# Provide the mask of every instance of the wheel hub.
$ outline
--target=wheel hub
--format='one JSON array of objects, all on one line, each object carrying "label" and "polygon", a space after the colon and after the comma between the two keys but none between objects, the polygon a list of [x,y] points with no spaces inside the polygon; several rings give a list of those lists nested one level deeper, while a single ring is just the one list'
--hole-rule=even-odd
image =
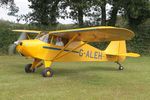
[{"label": "wheel hub", "polygon": [[51,74],[49,70],[46,74],[48,75],[46,76],[51,76],[49,75]]}]

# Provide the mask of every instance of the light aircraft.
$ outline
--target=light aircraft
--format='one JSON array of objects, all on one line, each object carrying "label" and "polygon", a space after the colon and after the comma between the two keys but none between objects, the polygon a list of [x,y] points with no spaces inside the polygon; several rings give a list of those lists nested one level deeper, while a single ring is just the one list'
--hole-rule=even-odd
[{"label": "light aircraft", "polygon": [[[101,62],[105,61],[116,62],[119,66],[119,70],[123,70],[125,68],[119,63],[126,59],[126,57],[138,57],[141,55],[134,53],[127,53],[126,46],[126,40],[129,40],[134,37],[134,33],[130,30],[124,28],[120,28],[107,26],[108,27],[99,26],[97,27],[83,28],[53,31],[49,31],[43,32],[44,31],[24,30],[12,30],[15,32],[22,32],[22,33],[19,39],[15,42],[14,43],[17,50],[21,55],[27,58],[32,58],[33,60],[32,64],[27,64],[25,67],[25,72],[28,73],[32,73],[36,71],[34,70],[38,68],[43,65],[44,65],[45,68],[42,72],[42,76],[45,77],[51,77],[53,76],[53,72],[51,68],[51,64],[54,62],[84,62],[90,62],[88,61],[94,62],[92,61]],[[100,50],[88,44],[90,42],[104,42],[106,41],[110,41],[110,43],[106,49],[104,50]],[[30,34],[36,34],[36,37],[33,39],[31,39]]]}]

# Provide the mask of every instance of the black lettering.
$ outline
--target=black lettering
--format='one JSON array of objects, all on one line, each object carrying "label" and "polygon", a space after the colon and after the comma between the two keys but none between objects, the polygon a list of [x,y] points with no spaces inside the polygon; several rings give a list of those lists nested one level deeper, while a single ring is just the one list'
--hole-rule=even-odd
[{"label": "black lettering", "polygon": [[94,54],[94,58],[97,59],[98,59],[98,54],[97,56],[98,52],[95,52]]},{"label": "black lettering", "polygon": [[100,51],[98,54],[98,59],[102,59],[102,53]]},{"label": "black lettering", "polygon": [[79,54],[79,56],[83,56],[83,51],[84,50],[80,49]]},{"label": "black lettering", "polygon": [[87,57],[89,57],[89,51],[87,51],[86,56]]},{"label": "black lettering", "polygon": [[92,56],[92,51],[90,51],[90,58],[94,58]]}]

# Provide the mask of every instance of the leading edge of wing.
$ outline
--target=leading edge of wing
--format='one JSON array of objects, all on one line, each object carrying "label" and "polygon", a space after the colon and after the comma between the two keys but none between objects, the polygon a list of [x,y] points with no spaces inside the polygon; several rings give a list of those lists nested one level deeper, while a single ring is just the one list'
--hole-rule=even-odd
[{"label": "leading edge of wing", "polygon": [[57,34],[62,33],[66,33],[69,32],[67,33],[72,32],[79,32],[91,30],[99,29],[103,29],[106,28],[104,29],[109,28],[114,28],[116,27],[108,26],[100,26],[96,27],[91,27],[83,28],[69,29],[63,30],[53,31],[49,31],[50,34]]},{"label": "leading edge of wing", "polygon": [[42,31],[30,30],[11,30],[14,32],[18,32],[31,33],[38,34]]}]

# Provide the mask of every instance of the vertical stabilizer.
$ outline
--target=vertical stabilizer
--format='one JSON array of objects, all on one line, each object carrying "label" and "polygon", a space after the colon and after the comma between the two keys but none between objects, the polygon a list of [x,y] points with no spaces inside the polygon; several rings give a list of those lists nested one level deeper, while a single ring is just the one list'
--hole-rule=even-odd
[{"label": "vertical stabilizer", "polygon": [[126,52],[126,42],[124,41],[111,41],[109,45],[108,46],[105,51],[107,55],[108,54],[112,54],[114,55],[125,54]]},{"label": "vertical stabilizer", "polygon": [[111,41],[109,45],[108,46],[105,51],[106,55],[113,55],[118,57],[118,61],[122,61],[125,60],[126,56],[122,56],[119,54],[126,54],[126,43],[123,39],[123,41]]}]

